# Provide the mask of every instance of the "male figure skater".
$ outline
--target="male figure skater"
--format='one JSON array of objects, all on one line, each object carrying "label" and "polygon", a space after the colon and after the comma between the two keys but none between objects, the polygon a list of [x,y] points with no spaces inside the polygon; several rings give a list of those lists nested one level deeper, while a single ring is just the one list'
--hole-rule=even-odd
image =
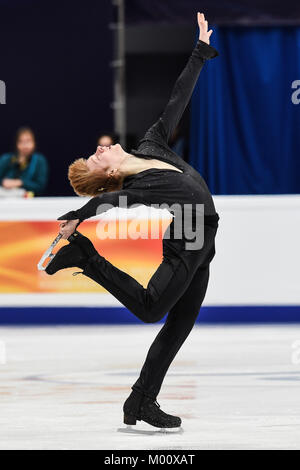
[{"label": "male figure skater", "polygon": [[[168,368],[193,327],[206,292],[209,276],[209,266],[215,254],[215,239],[219,217],[215,210],[213,199],[207,186],[201,175],[168,147],[168,140],[179,121],[188,103],[202,68],[206,60],[216,57],[219,53],[208,43],[213,30],[208,31],[208,25],[203,13],[198,13],[199,39],[184,69],[175,84],[170,98],[161,116],[147,131],[143,139],[139,141],[138,149],[127,154],[118,143],[106,148],[98,146],[96,152],[87,159],[80,158],[70,165],[68,175],[72,186],[77,194],[95,196],[79,209],[61,216],[60,232],[70,243],[60,249],[45,271],[51,275],[64,268],[77,267],[82,268],[82,273],[104,287],[137,317],[147,323],[157,322],[168,312],[166,321],[150,348],[139,377],[132,387],[132,391],[123,406],[125,424],[136,424],[136,420],[142,420],[156,427],[165,428],[175,428],[181,426],[181,418],[162,412],[156,400]],[[204,205],[204,245],[199,249],[187,249],[185,233],[181,233],[181,237],[174,237],[174,218],[170,225],[171,238],[163,237],[163,260],[145,288],[129,275],[114,266],[98,253],[89,239],[75,230],[83,220],[107,210],[106,204],[119,206],[120,196],[126,196],[128,205],[137,204],[178,204],[181,208],[186,204]]]}]

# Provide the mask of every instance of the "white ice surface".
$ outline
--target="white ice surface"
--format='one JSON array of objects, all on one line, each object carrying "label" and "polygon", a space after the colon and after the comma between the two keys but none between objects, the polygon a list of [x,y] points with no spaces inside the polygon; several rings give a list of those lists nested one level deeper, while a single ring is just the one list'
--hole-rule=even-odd
[{"label": "white ice surface", "polygon": [[184,433],[178,434],[162,434],[145,424],[139,423],[137,429],[144,432],[128,433],[116,432],[122,426],[122,404],[130,392],[130,386],[136,380],[148,348],[161,325],[140,325],[131,326],[107,326],[35,328],[0,328],[1,361],[5,359],[3,350],[5,346],[7,364],[0,364],[0,449],[167,449],[171,450],[192,449],[300,449],[300,325],[240,326],[196,326],[173,363],[166,378],[158,400],[163,410],[182,416]]}]

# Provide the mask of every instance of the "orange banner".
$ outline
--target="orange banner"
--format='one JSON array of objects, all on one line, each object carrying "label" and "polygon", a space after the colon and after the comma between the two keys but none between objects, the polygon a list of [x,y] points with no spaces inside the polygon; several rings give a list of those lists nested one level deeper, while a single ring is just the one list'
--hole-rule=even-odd
[{"label": "orange banner", "polygon": [[[59,293],[108,292],[103,288],[84,276],[72,276],[72,272],[80,270],[77,268],[71,268],[63,270],[51,276],[42,271],[38,271],[37,265],[42,255],[58,234],[58,225],[57,221],[50,222],[46,221],[15,221],[11,222],[0,222],[0,244],[1,248],[0,271],[0,293]],[[150,278],[162,260],[162,246],[161,239],[171,220],[159,220],[159,231],[157,239],[151,238],[150,221],[135,221],[135,227],[139,225],[140,238],[134,239],[128,237],[124,239],[99,238],[104,231],[111,237],[117,229],[117,234],[130,231],[130,220],[119,220],[104,226],[106,222],[93,221],[85,222],[80,228],[80,232],[89,237],[100,254],[117,267],[134,277],[137,281],[146,286]],[[54,253],[62,246],[69,242],[62,241],[54,248]]]}]

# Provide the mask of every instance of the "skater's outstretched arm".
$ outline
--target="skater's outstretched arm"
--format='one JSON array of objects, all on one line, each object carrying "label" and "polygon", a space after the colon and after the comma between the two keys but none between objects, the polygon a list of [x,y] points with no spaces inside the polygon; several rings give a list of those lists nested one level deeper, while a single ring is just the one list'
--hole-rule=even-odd
[{"label": "skater's outstretched arm", "polygon": [[74,231],[79,224],[84,220],[103,213],[114,207],[118,207],[129,208],[134,205],[136,206],[144,204],[147,205],[147,203],[144,199],[144,190],[137,190],[133,189],[128,190],[124,189],[124,190],[108,192],[102,194],[91,199],[83,206],[80,209],[66,213],[57,219],[61,221],[60,227],[64,229],[60,231],[66,240]]},{"label": "skater's outstretched arm", "polygon": [[179,122],[186,107],[189,102],[200,73],[206,60],[218,56],[218,51],[210,45],[210,37],[213,31],[208,29],[208,24],[203,13],[198,12],[197,17],[199,28],[199,39],[184,69],[175,83],[169,100],[161,116],[147,131],[141,142],[146,139],[167,144],[174,130]]}]

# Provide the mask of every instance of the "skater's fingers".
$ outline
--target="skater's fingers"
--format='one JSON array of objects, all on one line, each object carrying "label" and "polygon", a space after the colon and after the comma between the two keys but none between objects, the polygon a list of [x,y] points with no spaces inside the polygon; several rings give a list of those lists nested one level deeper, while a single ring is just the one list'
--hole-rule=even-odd
[{"label": "skater's fingers", "polygon": [[74,231],[66,230],[62,228],[59,233],[61,234],[63,239],[65,239],[69,238],[69,237],[73,232]]},{"label": "skater's fingers", "polygon": [[66,220],[64,220],[60,222],[59,226],[61,227],[65,227],[68,223],[70,221]]},{"label": "skater's fingers", "polygon": [[203,13],[199,12],[197,14],[197,19],[199,27],[202,26],[205,20],[205,17]]},{"label": "skater's fingers", "polygon": [[201,19],[201,13],[199,12],[197,12],[197,20],[199,25],[200,25]]},{"label": "skater's fingers", "polygon": [[70,237],[74,232],[76,228],[76,220],[69,220],[65,225],[60,227],[59,233],[61,234],[63,239],[66,239]]}]

